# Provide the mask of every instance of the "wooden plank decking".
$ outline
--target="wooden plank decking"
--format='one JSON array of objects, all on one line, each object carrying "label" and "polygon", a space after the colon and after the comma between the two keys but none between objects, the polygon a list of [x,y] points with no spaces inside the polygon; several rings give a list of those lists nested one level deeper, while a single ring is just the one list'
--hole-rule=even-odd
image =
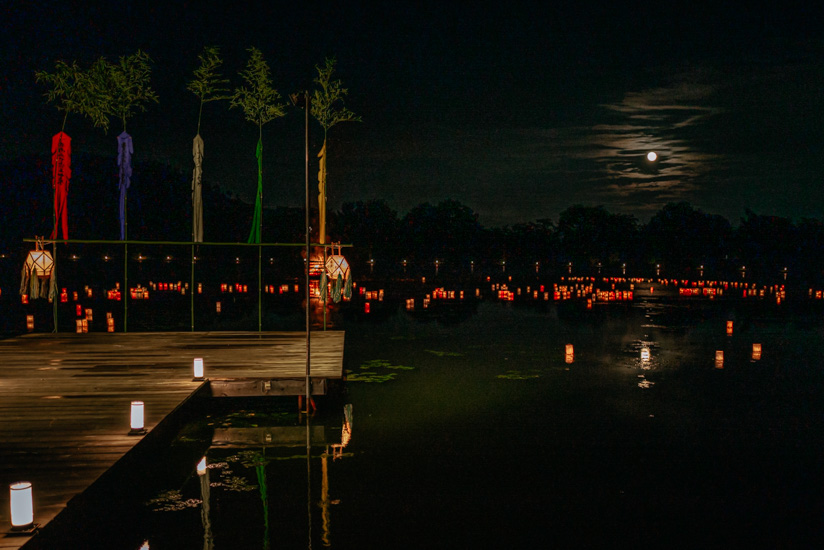
[{"label": "wooden plank decking", "polygon": [[[305,376],[305,335],[301,332],[268,332],[262,333],[214,332],[210,333],[142,333],[34,334],[0,341],[0,549],[19,548],[29,537],[10,537],[9,484],[21,480],[33,482],[35,522],[44,525],[54,518],[74,495],[79,494],[141,440],[128,434],[130,401],[144,400],[147,431],[154,427],[203,383],[192,381],[192,358],[203,357],[207,378],[289,378]],[[311,377],[341,379],[344,335],[342,331],[312,332],[311,345]]]}]

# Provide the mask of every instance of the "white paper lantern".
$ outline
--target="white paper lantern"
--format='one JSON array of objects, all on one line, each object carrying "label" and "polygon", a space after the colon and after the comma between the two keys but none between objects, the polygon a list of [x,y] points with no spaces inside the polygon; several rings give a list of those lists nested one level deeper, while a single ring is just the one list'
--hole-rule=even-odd
[{"label": "white paper lantern", "polygon": [[144,432],[144,402],[140,401],[132,401],[131,406],[130,425],[131,431],[130,433],[136,434]]},{"label": "white paper lantern", "polygon": [[32,485],[30,482],[23,481],[10,484],[10,496],[11,518],[12,527],[16,529],[26,528],[33,523],[33,510]]},{"label": "white paper lantern", "polygon": [[29,252],[26,261],[26,267],[29,273],[33,271],[36,276],[42,279],[50,277],[54,264],[52,256],[50,252],[42,249],[38,243],[37,249]]},{"label": "white paper lantern", "polygon": [[326,268],[327,275],[330,281],[335,281],[340,275],[344,282],[350,277],[350,268],[348,263],[344,256],[339,254],[333,254],[327,257]]},{"label": "white paper lantern", "polygon": [[204,366],[202,358],[195,358],[193,364],[194,376],[194,380],[203,380],[204,376]]}]

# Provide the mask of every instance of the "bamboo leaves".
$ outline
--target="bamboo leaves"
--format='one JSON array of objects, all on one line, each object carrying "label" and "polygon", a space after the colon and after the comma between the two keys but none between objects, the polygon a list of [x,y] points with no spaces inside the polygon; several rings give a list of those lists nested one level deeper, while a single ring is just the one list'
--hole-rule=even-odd
[{"label": "bamboo leaves", "polygon": [[35,73],[36,81],[50,86],[49,90],[44,94],[48,103],[55,103],[58,110],[64,113],[61,131],[65,130],[66,121],[69,113],[75,113],[80,114],[90,119],[96,127],[102,127],[106,129],[108,125],[108,116],[106,110],[105,94],[100,85],[100,62],[96,62],[88,71],[83,71],[75,60],[70,63],[59,60],[55,64],[55,72],[39,71]]},{"label": "bamboo leaves", "polygon": [[200,65],[194,72],[194,78],[187,85],[187,89],[194,93],[200,100],[200,107],[198,117],[198,135],[199,133],[203,104],[214,101],[229,99],[229,80],[222,78],[220,71],[223,62],[220,56],[219,48],[215,46],[207,46],[199,56]]},{"label": "bamboo leaves", "polygon": [[316,66],[318,76],[313,81],[321,87],[314,91],[311,103],[311,114],[318,122],[324,130],[324,135],[334,126],[340,122],[355,121],[362,121],[361,117],[356,115],[350,110],[343,106],[344,99],[348,94],[348,89],[343,88],[342,81],[332,79],[336,62],[336,58],[327,58],[323,66]]},{"label": "bamboo leaves", "polygon": [[281,96],[272,84],[270,68],[265,60],[261,51],[253,47],[249,48],[250,56],[245,68],[239,73],[245,84],[235,89],[230,102],[230,108],[238,107],[242,109],[247,120],[256,124],[262,132],[262,126],[274,119],[285,115],[285,105],[278,102]]},{"label": "bamboo leaves", "polygon": [[135,54],[120,57],[117,63],[109,64],[107,72],[108,111],[122,121],[124,132],[126,128],[126,121],[137,111],[146,111],[146,103],[151,101],[158,102],[158,95],[150,88],[151,65],[150,67],[151,58],[144,52],[138,49]]}]

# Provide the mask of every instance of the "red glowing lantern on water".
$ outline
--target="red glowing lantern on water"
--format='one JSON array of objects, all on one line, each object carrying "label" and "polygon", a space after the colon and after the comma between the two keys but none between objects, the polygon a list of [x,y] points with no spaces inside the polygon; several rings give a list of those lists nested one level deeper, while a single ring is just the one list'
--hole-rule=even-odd
[{"label": "red glowing lantern on water", "polygon": [[24,304],[28,304],[29,302],[29,298],[28,294],[25,294],[21,295],[21,303]]},{"label": "red glowing lantern on water", "polygon": [[81,304],[76,304],[76,315],[77,317],[81,317],[83,313]]},{"label": "red glowing lantern on water", "polygon": [[732,335],[733,333],[733,321],[729,320],[726,323],[726,331],[727,335]]},{"label": "red glowing lantern on water", "polygon": [[370,302],[365,302],[364,305],[364,313],[370,313]]}]

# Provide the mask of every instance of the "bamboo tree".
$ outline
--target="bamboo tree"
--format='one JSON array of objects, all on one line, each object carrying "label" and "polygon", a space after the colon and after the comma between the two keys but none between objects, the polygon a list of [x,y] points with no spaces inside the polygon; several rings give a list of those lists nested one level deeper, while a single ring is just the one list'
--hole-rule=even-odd
[{"label": "bamboo tree", "polygon": [[[199,56],[200,66],[194,70],[194,78],[187,83],[187,88],[199,98],[199,106],[197,132],[193,142],[193,155],[194,167],[192,185],[192,242],[203,242],[202,177],[202,161],[205,149],[203,140],[199,133],[202,119],[203,105],[209,102],[227,99],[229,90],[226,86],[230,81],[223,78],[219,71],[223,63],[219,53],[219,48],[215,46],[206,46]],[[194,289],[194,267],[195,249],[193,244],[191,250],[191,284]],[[194,331],[194,292],[190,292],[191,316],[191,330]]]},{"label": "bamboo tree", "polygon": [[[258,126],[259,134],[256,151],[258,170],[258,182],[253,222],[248,242],[261,244],[263,219],[262,212],[262,197],[263,191],[262,168],[262,126],[274,119],[285,115],[285,105],[278,102],[281,96],[276,89],[272,86],[271,71],[259,49],[252,47],[248,49],[250,56],[245,68],[239,73],[245,84],[235,89],[230,102],[230,108],[239,107],[244,111],[245,118]],[[262,249],[258,245],[258,330],[262,331]]]},{"label": "bamboo tree", "polygon": [[248,241],[250,243],[260,243],[262,230],[262,128],[266,123],[285,115],[284,104],[279,103],[281,95],[272,85],[270,69],[261,52],[256,48],[252,47],[248,49],[250,56],[245,68],[239,74],[245,84],[235,89],[230,102],[230,108],[238,107],[242,109],[247,120],[256,124],[259,130],[259,136],[256,153],[258,164],[258,183],[253,224]]},{"label": "bamboo tree", "polygon": [[326,198],[327,155],[327,136],[330,129],[341,122],[359,122],[363,120],[343,105],[345,98],[348,94],[348,89],[344,88],[341,80],[332,80],[336,62],[336,58],[326,58],[324,65],[315,67],[319,75],[313,81],[321,87],[314,90],[311,105],[311,114],[316,119],[323,129],[323,145],[318,155],[320,159],[319,177],[319,243],[325,244]]},{"label": "bamboo tree", "polygon": [[[71,159],[70,137],[65,133],[69,113],[78,113],[90,119],[94,125],[106,127],[108,120],[94,94],[93,77],[93,70],[83,72],[76,61],[69,63],[59,60],[55,64],[55,72],[39,71],[35,72],[35,80],[50,87],[45,94],[48,103],[54,103],[58,111],[64,113],[60,131],[52,139],[52,184],[54,191],[54,209],[52,239],[57,239],[59,221],[63,221],[63,238],[68,240],[67,206]],[[54,332],[58,332],[57,305],[56,295],[50,296],[54,304],[53,318],[54,324]],[[55,268],[52,277],[52,288],[57,289]],[[53,245],[54,258],[57,259],[57,246],[56,241]]]},{"label": "bamboo tree", "polygon": [[[127,242],[127,192],[132,175],[131,156],[133,152],[132,138],[126,131],[127,121],[138,111],[145,111],[149,102],[158,102],[158,95],[150,88],[151,66],[151,58],[139,48],[136,53],[128,56],[121,56],[117,63],[110,63],[102,57],[94,66],[92,83],[95,91],[94,96],[107,116],[114,116],[120,119],[123,125],[123,131],[118,137],[118,156],[120,199],[119,203],[120,225],[120,239]],[[128,306],[128,243],[124,247],[124,287],[127,298],[124,304],[124,332],[127,332]]]}]

